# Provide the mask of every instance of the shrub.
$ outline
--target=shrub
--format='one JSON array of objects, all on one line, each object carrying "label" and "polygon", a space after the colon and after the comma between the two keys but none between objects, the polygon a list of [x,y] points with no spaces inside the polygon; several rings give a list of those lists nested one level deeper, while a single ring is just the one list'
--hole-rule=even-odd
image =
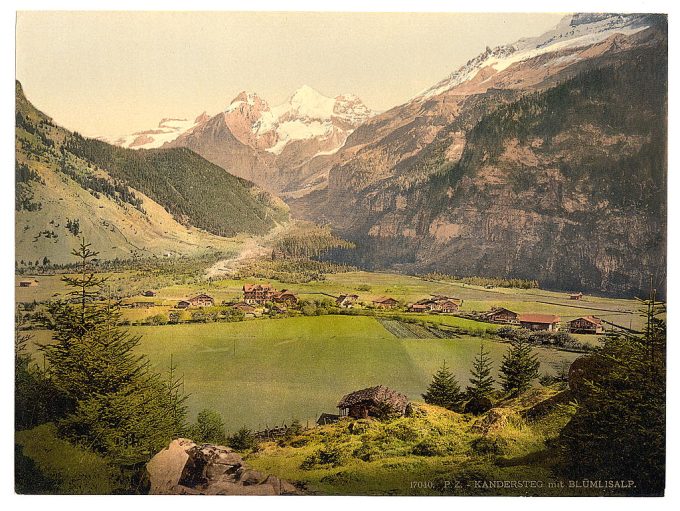
[{"label": "shrub", "polygon": [[485,436],[475,439],[471,444],[472,450],[478,454],[487,455],[499,455],[503,454],[508,444],[507,440],[498,437],[492,438]]},{"label": "shrub", "polygon": [[412,450],[412,454],[419,456],[442,456],[450,454],[455,451],[456,444],[446,437],[435,437],[431,436],[426,438],[414,446]]},{"label": "shrub", "polygon": [[208,409],[204,409],[198,414],[196,423],[190,429],[190,433],[194,442],[206,442],[220,444],[224,443],[226,439],[224,423],[220,414],[214,410]]},{"label": "shrub", "polygon": [[257,448],[257,442],[251,430],[245,427],[243,427],[233,434],[227,437],[227,445],[233,449],[239,451],[253,450]]},{"label": "shrub", "polygon": [[484,396],[474,397],[468,401],[465,405],[464,409],[464,413],[470,413],[474,415],[479,415],[488,411],[493,407],[493,402],[488,397]]},{"label": "shrub", "polygon": [[405,442],[413,442],[417,440],[421,437],[420,431],[411,425],[403,422],[399,422],[391,425],[386,428],[385,433],[393,437]]},{"label": "shrub", "polygon": [[307,470],[320,466],[324,466],[337,467],[343,465],[346,461],[348,456],[347,455],[339,444],[335,443],[330,443],[320,448],[305,459],[299,468]]}]

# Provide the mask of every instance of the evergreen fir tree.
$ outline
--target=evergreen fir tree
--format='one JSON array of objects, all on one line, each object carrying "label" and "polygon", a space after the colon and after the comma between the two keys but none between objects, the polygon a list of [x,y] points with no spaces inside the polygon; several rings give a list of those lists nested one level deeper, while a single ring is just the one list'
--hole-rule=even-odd
[{"label": "evergreen fir tree", "polygon": [[577,387],[575,412],[571,420],[561,432],[557,443],[564,461],[562,469],[569,478],[579,478],[634,481],[634,486],[627,490],[631,495],[663,496],[665,473],[666,396],[666,323],[659,316],[665,312],[665,306],[655,301],[653,291],[649,299],[643,302],[646,325],[642,335],[631,334],[624,331],[609,333],[601,350],[590,356],[584,368],[583,384]]},{"label": "evergreen fir tree", "polygon": [[522,337],[519,337],[512,341],[511,346],[504,356],[500,371],[501,372],[502,388],[512,396],[516,396],[521,394],[530,388],[532,380],[536,379],[539,375],[539,371],[540,363],[527,340]]},{"label": "evergreen fir tree", "polygon": [[53,343],[40,346],[50,366],[50,376],[55,385],[75,402],[74,410],[58,422],[61,432],[73,440],[110,457],[118,464],[131,464],[146,460],[166,444],[173,437],[180,433],[179,428],[183,421],[177,418],[182,412],[175,379],[171,374],[169,385],[162,381],[159,375],[150,370],[148,359],[133,352],[141,339],[120,328],[120,303],[99,300],[102,286],[105,280],[91,271],[91,264],[97,253],[89,249],[90,245],[82,240],[79,248],[72,253],[79,258],[79,275],[62,279],[72,290],[69,294],[70,300],[51,303],[48,307],[48,322],[53,334]]},{"label": "evergreen fir tree", "polygon": [[488,351],[485,350],[483,343],[480,343],[480,353],[475,357],[471,371],[470,385],[466,389],[467,394],[469,399],[474,399],[489,398],[492,394],[495,381],[491,374],[492,363]]},{"label": "evergreen fir tree", "polygon": [[452,410],[456,409],[462,403],[464,396],[456,379],[449,369],[444,361],[442,366],[433,376],[432,381],[428,387],[427,391],[422,396],[426,403],[443,407]]}]

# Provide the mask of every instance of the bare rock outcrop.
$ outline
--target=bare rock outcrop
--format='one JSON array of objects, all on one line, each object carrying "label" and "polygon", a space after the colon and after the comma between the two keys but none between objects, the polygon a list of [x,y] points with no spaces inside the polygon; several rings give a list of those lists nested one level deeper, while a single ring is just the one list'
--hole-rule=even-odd
[{"label": "bare rock outcrop", "polygon": [[292,484],[273,475],[267,475],[246,466],[241,456],[227,447],[208,444],[198,444],[188,439],[181,438],[172,441],[169,446],[158,453],[146,464],[150,483],[150,494],[184,494],[207,495],[292,495],[300,493]]}]

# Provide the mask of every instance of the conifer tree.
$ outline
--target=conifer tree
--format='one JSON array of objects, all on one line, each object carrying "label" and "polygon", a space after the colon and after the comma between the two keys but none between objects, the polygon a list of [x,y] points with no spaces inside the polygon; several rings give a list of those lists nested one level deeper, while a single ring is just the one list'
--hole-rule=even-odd
[{"label": "conifer tree", "polygon": [[443,364],[433,376],[432,381],[428,387],[427,391],[422,396],[426,403],[443,407],[452,410],[456,409],[463,402],[464,396],[455,377],[449,369],[444,360]]},{"label": "conifer tree", "polygon": [[539,371],[540,363],[527,340],[522,337],[519,337],[512,341],[511,346],[504,356],[500,371],[501,372],[502,388],[512,396],[516,396],[521,394],[530,388],[532,380],[536,379],[539,375]]},{"label": "conifer tree", "polygon": [[666,400],[666,323],[661,317],[665,312],[665,306],[655,300],[654,293],[650,292],[650,299],[643,301],[643,314],[647,320],[644,330],[640,335],[624,331],[608,333],[603,348],[586,359],[587,364],[583,364],[583,382],[577,389],[575,412],[571,420],[561,432],[557,442],[564,461],[562,469],[568,477],[593,479],[634,481],[634,485],[625,489],[628,494],[657,496],[663,495],[665,474]]},{"label": "conifer tree", "polygon": [[483,343],[480,343],[480,353],[475,357],[471,371],[470,384],[466,389],[467,394],[469,399],[473,399],[478,400],[484,398],[489,398],[492,394],[495,381],[491,374],[492,363],[488,351],[485,350]]},{"label": "conifer tree", "polygon": [[178,415],[182,413],[181,398],[177,393],[176,378],[171,374],[169,384],[162,381],[159,375],[150,370],[148,360],[134,351],[141,339],[120,327],[120,303],[99,300],[105,280],[91,270],[92,261],[97,255],[83,239],[79,248],[72,253],[79,258],[79,275],[66,276],[62,279],[70,289],[69,300],[54,302],[48,306],[48,325],[53,333],[53,343],[40,346],[50,366],[51,379],[75,404],[72,411],[58,422],[61,432],[73,440],[111,457],[116,463],[127,464],[136,463],[147,459],[166,444],[172,437],[180,433]]}]

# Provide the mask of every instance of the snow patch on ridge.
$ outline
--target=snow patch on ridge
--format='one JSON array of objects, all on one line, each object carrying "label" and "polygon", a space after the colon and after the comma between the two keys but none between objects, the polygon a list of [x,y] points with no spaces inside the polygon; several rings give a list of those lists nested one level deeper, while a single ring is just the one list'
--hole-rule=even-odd
[{"label": "snow patch on ridge", "polygon": [[482,68],[491,67],[498,73],[516,63],[531,59],[544,54],[572,48],[578,48],[592,45],[603,41],[614,34],[630,35],[650,27],[644,23],[644,17],[637,15],[577,15],[564,17],[553,30],[535,38],[521,39],[514,44],[501,46],[491,49],[487,47],[486,51],[471,60],[440,82],[415,96],[411,101],[420,101],[443,93],[475,77]]}]

